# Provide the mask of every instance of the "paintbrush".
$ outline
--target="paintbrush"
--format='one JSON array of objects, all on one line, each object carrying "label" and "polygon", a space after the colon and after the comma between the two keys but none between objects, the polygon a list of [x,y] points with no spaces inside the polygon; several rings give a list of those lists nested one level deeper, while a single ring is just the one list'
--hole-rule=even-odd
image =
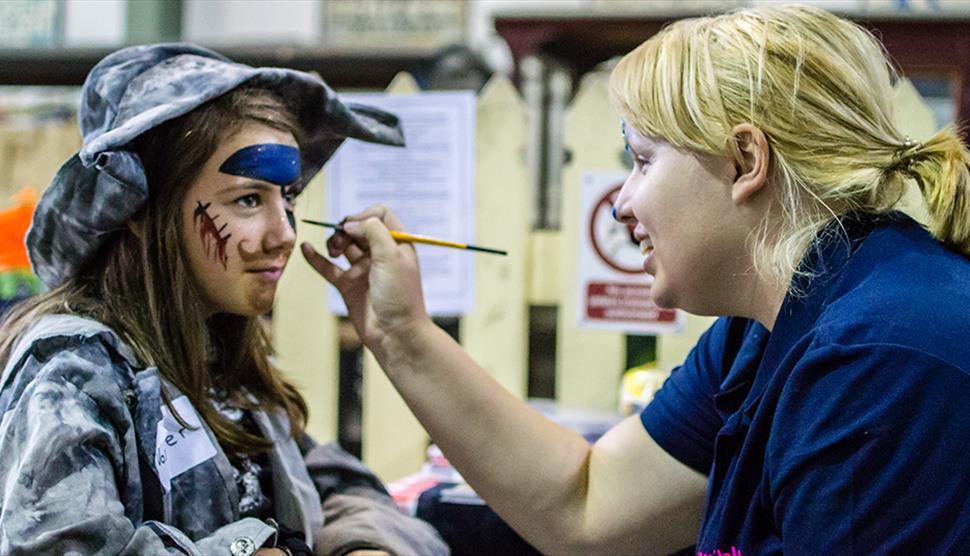
[{"label": "paintbrush", "polygon": [[[389,230],[391,237],[398,242],[404,242],[425,244],[453,248],[469,250],[500,255],[507,255],[506,251],[483,247],[462,243],[443,240],[393,230]],[[313,220],[301,219],[301,221],[310,224],[334,229],[342,232],[342,226],[338,224]]]}]

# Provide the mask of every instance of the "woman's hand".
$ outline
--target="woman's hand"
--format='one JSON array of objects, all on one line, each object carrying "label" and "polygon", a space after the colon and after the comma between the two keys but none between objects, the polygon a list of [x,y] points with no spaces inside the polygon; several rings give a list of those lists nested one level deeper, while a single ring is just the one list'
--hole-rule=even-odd
[{"label": "woman's hand", "polygon": [[302,243],[301,248],[308,263],[340,292],[347,306],[350,319],[365,345],[376,353],[384,339],[394,335],[407,334],[417,326],[430,321],[424,305],[417,259],[413,246],[406,243],[396,244],[388,229],[401,230],[401,222],[384,206],[374,206],[343,221],[343,231],[338,231],[327,242],[329,256],[334,257],[344,256],[350,264],[349,268],[341,269],[314,250],[308,243]]}]

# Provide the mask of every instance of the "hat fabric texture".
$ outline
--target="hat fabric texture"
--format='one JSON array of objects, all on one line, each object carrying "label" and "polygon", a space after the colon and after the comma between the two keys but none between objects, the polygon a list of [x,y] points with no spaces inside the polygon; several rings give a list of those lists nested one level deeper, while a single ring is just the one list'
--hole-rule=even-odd
[{"label": "hat fabric texture", "polygon": [[232,62],[218,53],[191,44],[175,43],[129,47],[108,55],[91,70],[83,84],[78,118],[83,141],[81,150],[63,164],[40,199],[25,240],[33,270],[45,285],[53,288],[77,274],[107,240],[116,231],[148,201],[148,185],[142,163],[129,144],[140,135],[162,123],[188,113],[208,101],[245,84],[257,85],[277,93],[294,113],[306,137],[301,147],[302,178],[298,186],[301,191],[347,137],[375,143],[404,146],[404,137],[397,116],[375,108],[341,101],[326,83],[312,74],[284,68],[257,68]]}]

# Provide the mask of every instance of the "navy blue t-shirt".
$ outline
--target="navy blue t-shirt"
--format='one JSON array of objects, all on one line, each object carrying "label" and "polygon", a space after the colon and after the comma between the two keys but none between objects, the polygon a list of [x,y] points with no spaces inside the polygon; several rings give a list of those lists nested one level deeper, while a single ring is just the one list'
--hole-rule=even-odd
[{"label": "navy blue t-shirt", "polygon": [[706,510],[696,548],[698,555],[829,554],[970,554],[970,261],[936,242],[920,225],[896,212],[882,217],[858,216],[843,220],[848,236],[833,224],[818,239],[801,267],[816,275],[797,284],[803,295],[786,297],[772,332],[749,319],[721,318],[706,332],[683,365],[676,369],[640,417],[647,431],[672,457],[709,476]]}]

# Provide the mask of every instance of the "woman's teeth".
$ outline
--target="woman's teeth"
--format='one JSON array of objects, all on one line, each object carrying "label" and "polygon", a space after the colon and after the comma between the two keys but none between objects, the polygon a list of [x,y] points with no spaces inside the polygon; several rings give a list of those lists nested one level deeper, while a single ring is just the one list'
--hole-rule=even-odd
[{"label": "woman's teeth", "polygon": [[647,255],[653,251],[653,246],[652,242],[649,237],[641,240],[639,246],[642,254]]}]

